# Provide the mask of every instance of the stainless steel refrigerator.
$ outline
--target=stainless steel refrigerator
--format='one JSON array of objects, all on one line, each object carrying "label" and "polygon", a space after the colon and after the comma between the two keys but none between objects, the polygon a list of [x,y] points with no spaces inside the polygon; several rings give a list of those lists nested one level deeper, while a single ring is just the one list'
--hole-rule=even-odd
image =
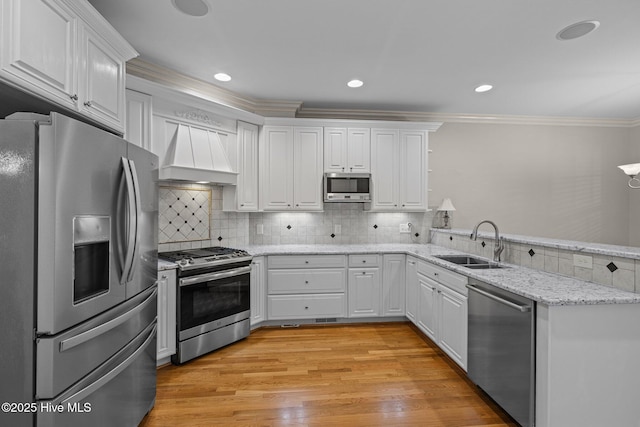
[{"label": "stainless steel refrigerator", "polygon": [[41,115],[17,113],[0,121],[0,370],[0,426],[135,426],[154,405],[156,380],[157,250],[157,157],[117,136],[59,114]]}]

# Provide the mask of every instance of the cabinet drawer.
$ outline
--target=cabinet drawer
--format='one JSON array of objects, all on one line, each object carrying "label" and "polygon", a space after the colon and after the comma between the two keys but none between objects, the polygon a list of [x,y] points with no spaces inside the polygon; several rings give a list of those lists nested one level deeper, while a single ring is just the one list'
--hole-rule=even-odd
[{"label": "cabinet drawer", "polygon": [[370,267],[379,265],[379,255],[375,254],[358,254],[356,255],[349,255],[349,267]]},{"label": "cabinet drawer", "polygon": [[332,268],[325,269],[305,269],[269,270],[268,275],[268,294],[317,293],[333,293],[345,291],[346,275],[346,271],[343,267],[338,269]]},{"label": "cabinet drawer", "polygon": [[316,295],[272,295],[268,296],[268,316],[270,320],[289,319],[324,318],[330,317],[335,318],[345,317],[346,307],[346,299],[344,294],[320,294]]},{"label": "cabinet drawer", "polygon": [[346,263],[344,255],[276,255],[268,257],[268,268],[316,268],[345,267]]},{"label": "cabinet drawer", "polygon": [[418,261],[417,269],[419,273],[449,287],[459,293],[466,296],[467,292],[466,285],[468,281],[467,277],[427,262],[423,261]]}]

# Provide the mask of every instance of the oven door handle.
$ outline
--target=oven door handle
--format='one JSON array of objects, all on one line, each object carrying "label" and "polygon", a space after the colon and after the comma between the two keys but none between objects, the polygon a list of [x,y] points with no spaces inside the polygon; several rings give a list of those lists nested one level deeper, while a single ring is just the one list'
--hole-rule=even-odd
[{"label": "oven door handle", "polygon": [[195,284],[237,276],[245,274],[250,273],[252,267],[246,266],[231,270],[201,275],[180,279],[179,284],[180,287],[190,286]]}]

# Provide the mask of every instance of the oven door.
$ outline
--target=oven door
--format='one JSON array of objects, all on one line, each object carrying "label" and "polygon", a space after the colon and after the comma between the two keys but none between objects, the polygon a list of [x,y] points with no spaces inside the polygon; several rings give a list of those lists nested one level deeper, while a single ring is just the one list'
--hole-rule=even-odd
[{"label": "oven door", "polygon": [[179,342],[210,331],[223,327],[249,317],[250,303],[250,266],[242,266],[237,268],[183,278],[179,279],[179,303],[178,310]]}]

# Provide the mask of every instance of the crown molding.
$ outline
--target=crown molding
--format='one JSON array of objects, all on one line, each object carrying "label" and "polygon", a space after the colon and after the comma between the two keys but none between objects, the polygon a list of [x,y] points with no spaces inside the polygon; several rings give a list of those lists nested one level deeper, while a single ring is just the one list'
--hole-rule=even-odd
[{"label": "crown molding", "polygon": [[206,101],[264,116],[287,117],[295,117],[302,102],[256,99],[251,97],[243,96],[205,81],[191,77],[170,69],[160,66],[138,58],[135,58],[127,62],[127,74],[144,79],[181,93],[199,98]]},{"label": "crown molding", "polygon": [[431,122],[458,123],[497,124],[538,125],[573,126],[620,127],[631,127],[640,126],[640,118],[632,120],[626,119],[612,119],[565,117],[537,116],[495,115],[480,115],[399,111],[371,110],[328,109],[308,108],[303,107],[299,109],[297,117],[306,118],[369,120],[414,121]]},{"label": "crown molding", "polygon": [[412,111],[307,108],[299,101],[270,100],[241,95],[213,84],[146,61],[135,57],[127,62],[127,74],[155,83],[171,90],[209,102],[255,114],[264,117],[274,117],[347,120],[372,120],[395,121],[459,123],[531,125],[576,126],[613,127],[640,127],[640,118],[632,119],[587,118],[575,117],[531,116],[466,114],[436,113]]}]

